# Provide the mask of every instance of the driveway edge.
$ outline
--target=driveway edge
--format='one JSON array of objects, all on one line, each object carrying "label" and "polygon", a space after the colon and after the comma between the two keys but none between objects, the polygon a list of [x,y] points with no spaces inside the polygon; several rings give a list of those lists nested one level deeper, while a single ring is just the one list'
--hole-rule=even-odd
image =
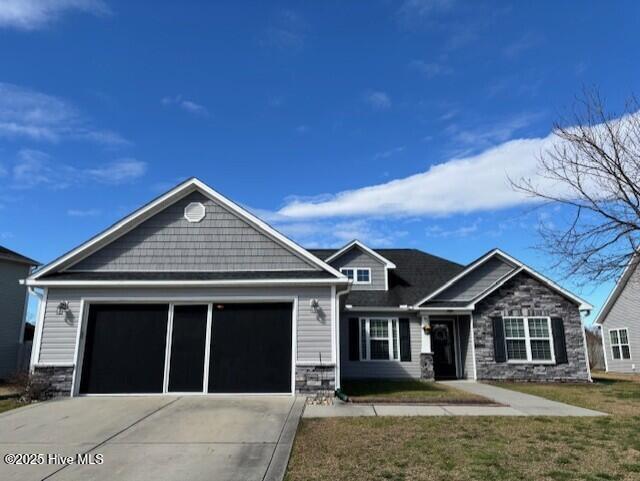
[{"label": "driveway edge", "polygon": [[284,425],[276,446],[271,460],[264,477],[262,481],[282,481],[284,478],[296,433],[299,422],[302,416],[306,401],[305,396],[298,396],[295,400]]}]

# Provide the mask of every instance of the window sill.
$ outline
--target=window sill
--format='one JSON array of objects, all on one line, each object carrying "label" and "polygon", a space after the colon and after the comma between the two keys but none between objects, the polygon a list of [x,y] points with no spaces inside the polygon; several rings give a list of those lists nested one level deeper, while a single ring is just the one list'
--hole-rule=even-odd
[{"label": "window sill", "polygon": [[524,361],[526,360],[520,361],[515,360],[511,360],[506,362],[508,363],[506,364],[516,364],[537,365],[556,365],[556,361]]}]

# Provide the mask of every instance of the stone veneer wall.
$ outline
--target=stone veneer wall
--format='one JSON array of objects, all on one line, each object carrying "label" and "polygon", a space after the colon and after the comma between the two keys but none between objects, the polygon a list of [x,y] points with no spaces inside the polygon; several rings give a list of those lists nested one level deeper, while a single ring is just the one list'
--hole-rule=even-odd
[{"label": "stone veneer wall", "polygon": [[435,375],[433,361],[433,353],[420,353],[420,368],[421,372],[420,379],[424,381],[435,381]]},{"label": "stone veneer wall", "polygon": [[42,400],[71,395],[73,375],[74,370],[73,366],[43,366],[39,367],[35,366],[30,382],[32,387],[33,395]]},{"label": "stone veneer wall", "polygon": [[[576,305],[526,273],[520,273],[478,304],[474,313],[474,334],[477,376],[478,380],[556,381],[589,381],[583,333],[579,310]],[[541,315],[562,318],[564,323],[568,363],[555,365],[541,364],[510,364],[506,362],[496,363],[494,358],[493,330],[491,317],[507,315]]]},{"label": "stone veneer wall", "polygon": [[335,390],[335,366],[296,366],[295,389],[297,393],[304,394],[332,394]]}]

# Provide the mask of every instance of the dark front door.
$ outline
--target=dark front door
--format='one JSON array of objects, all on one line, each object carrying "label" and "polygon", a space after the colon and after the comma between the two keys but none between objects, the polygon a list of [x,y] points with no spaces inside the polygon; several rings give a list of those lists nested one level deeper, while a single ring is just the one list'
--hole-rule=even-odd
[{"label": "dark front door", "polygon": [[431,321],[431,341],[434,358],[434,370],[436,379],[456,379],[456,369],[454,339],[453,320],[438,320],[436,321]]},{"label": "dark front door", "polygon": [[292,388],[292,303],[229,304],[213,305],[208,392],[216,393],[290,393]]}]

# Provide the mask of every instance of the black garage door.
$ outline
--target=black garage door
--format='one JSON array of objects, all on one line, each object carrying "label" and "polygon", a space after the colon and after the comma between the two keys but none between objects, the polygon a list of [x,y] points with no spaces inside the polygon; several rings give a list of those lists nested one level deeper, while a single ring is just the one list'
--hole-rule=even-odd
[{"label": "black garage door", "polygon": [[209,393],[291,393],[292,325],[292,303],[269,303],[267,304],[235,304],[213,305],[213,311],[209,374]]},{"label": "black garage door", "polygon": [[87,325],[80,390],[81,393],[163,393],[163,388],[168,308],[167,304],[132,305],[94,304],[90,306]]}]

